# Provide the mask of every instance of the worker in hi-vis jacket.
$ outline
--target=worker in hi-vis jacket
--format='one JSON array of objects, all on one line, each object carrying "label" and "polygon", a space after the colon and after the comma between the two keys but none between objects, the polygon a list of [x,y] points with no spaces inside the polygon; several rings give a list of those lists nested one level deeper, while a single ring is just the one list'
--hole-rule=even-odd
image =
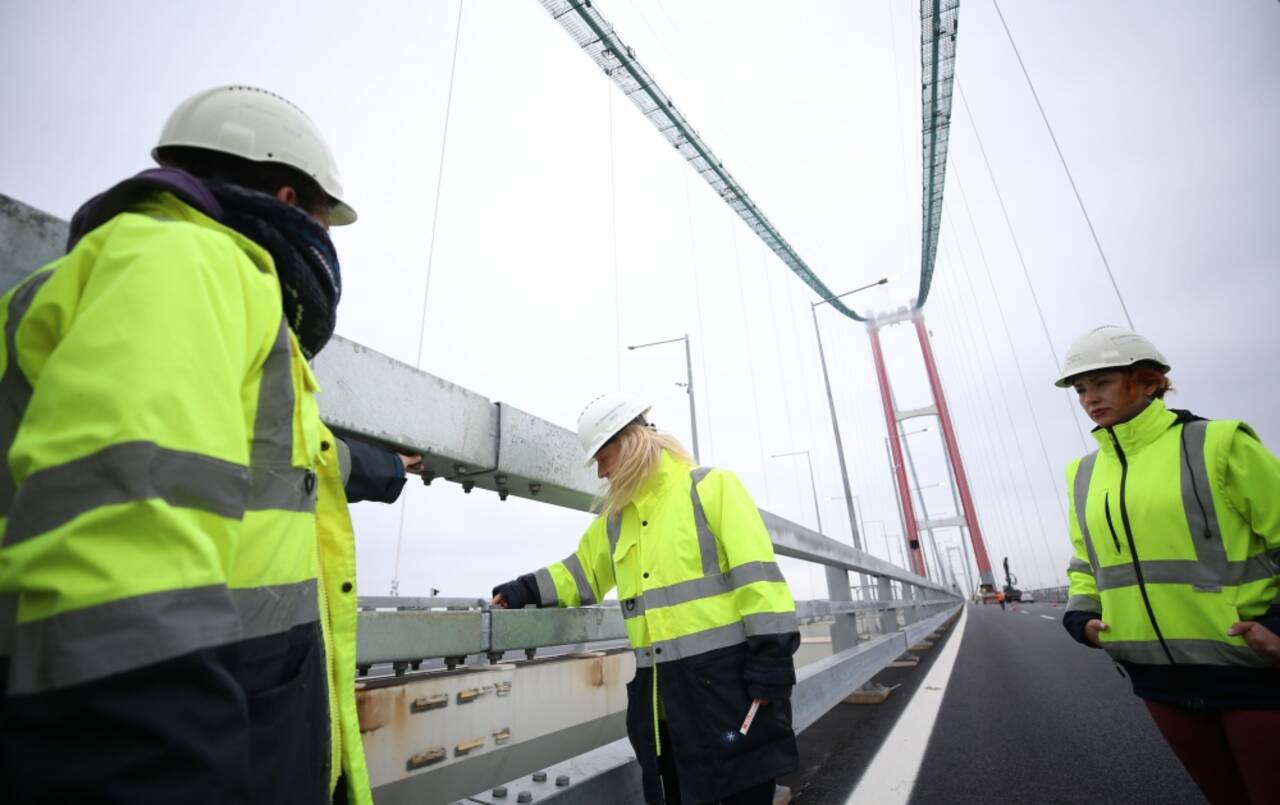
[{"label": "worker in hi-vis jacket", "polygon": [[1057,386],[1072,389],[1096,426],[1092,431],[1100,449],[1068,465],[1067,490],[1071,505],[1069,528],[1074,551],[1067,573],[1070,593],[1063,624],[1078,642],[1105,650],[1124,670],[1169,744],[1211,803],[1275,803],[1280,791],[1280,615],[1280,463],[1248,425],[1237,420],[1207,420],[1188,411],[1167,408],[1162,399],[1172,390],[1168,361],[1147,338],[1124,328],[1104,325],[1083,335],[1070,347]]},{"label": "worker in hi-vis jacket", "polygon": [[578,419],[578,433],[587,457],[608,484],[598,504],[599,514],[568,558],[494,588],[494,606],[578,606],[598,603],[615,585],[638,670],[628,686],[627,731],[642,769],[646,801],[653,803],[772,803],[776,777],[798,768],[798,755],[791,719],[790,692],[795,683],[793,656],[800,643],[792,595],[775,561],[771,541],[754,502],[734,473],[697,466],[676,439],[651,427],[646,419],[650,407],[630,395],[615,392],[593,400]]},{"label": "worker in hi-vis jacket", "polygon": [[[4,518],[0,557],[0,774],[6,802],[242,803],[371,802],[354,698],[356,603],[355,551],[336,439],[320,419],[310,361],[330,340],[341,290],[341,272],[328,227],[355,222],[330,152],[314,122],[288,99],[239,84],[202,91],[181,104],[169,119],[152,154],[161,166],[126,180],[86,203],[73,217],[67,254],[28,276],[0,301],[5,344],[0,349],[0,513]],[[356,470],[368,487],[356,496],[386,498],[407,461],[382,450],[382,470]]]}]

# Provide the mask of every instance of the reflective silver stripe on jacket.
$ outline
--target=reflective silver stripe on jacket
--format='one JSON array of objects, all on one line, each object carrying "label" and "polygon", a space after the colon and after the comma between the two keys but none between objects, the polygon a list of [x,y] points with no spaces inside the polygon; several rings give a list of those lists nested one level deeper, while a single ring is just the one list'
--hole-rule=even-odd
[{"label": "reflective silver stripe on jacket", "polygon": [[1184,424],[1181,429],[1180,471],[1181,495],[1186,519],[1197,559],[1197,566],[1191,571],[1189,583],[1203,591],[1219,591],[1222,585],[1236,584],[1228,562],[1213,499],[1210,477],[1205,459],[1205,447],[1208,421],[1196,421]]},{"label": "reflective silver stripe on jacket", "polygon": [[1073,486],[1073,495],[1076,517],[1086,549],[1090,564],[1096,570],[1100,565],[1087,522],[1086,514],[1088,494],[1092,476],[1098,455],[1096,451],[1082,458],[1078,467]]},{"label": "reflective silver stripe on jacket", "polygon": [[[1180,460],[1181,498],[1191,539],[1197,559],[1191,560],[1140,560],[1144,582],[1151,584],[1186,584],[1200,591],[1217,592],[1223,588],[1264,580],[1278,575],[1276,561],[1271,555],[1261,553],[1240,561],[1229,562],[1212,498],[1212,489],[1204,452],[1208,421],[1198,421],[1182,425]],[[1074,501],[1077,518],[1099,591],[1137,586],[1137,573],[1132,560],[1109,566],[1101,566],[1088,528],[1085,513],[1089,487],[1097,455],[1096,451],[1082,459],[1074,484]]]},{"label": "reflective silver stripe on jacket", "polygon": [[18,327],[28,311],[37,292],[52,275],[53,271],[46,271],[31,277],[15,291],[10,300],[4,335],[7,361],[4,372],[0,377],[0,517],[8,516],[14,500],[15,487],[8,458],[20,424],[29,403],[32,392],[32,387],[20,367],[16,341]]},{"label": "reflective silver stripe on jacket", "polygon": [[576,553],[574,553],[561,562],[574,579],[580,599],[580,606],[586,606],[596,603],[595,594],[588,580],[583,567]]},{"label": "reflective silver stripe on jacket", "polygon": [[612,556],[616,550],[621,534],[621,516],[620,512],[612,512],[606,519],[606,532],[608,537],[610,549],[610,556]]},{"label": "reflective silver stripe on jacket", "polygon": [[703,576],[712,576],[720,573],[720,566],[716,538],[709,526],[697,489],[698,484],[708,475],[712,468],[708,467],[699,467],[692,470],[691,499],[703,571]]},{"label": "reflective silver stripe on jacket", "polygon": [[317,579],[312,578],[300,582],[245,588],[234,588],[228,591],[239,614],[242,632],[240,639],[245,640],[285,632],[295,627],[319,620]]},{"label": "reflective silver stripe on jacket", "polygon": [[1100,599],[1092,596],[1082,595],[1073,595],[1068,600],[1065,611],[1069,612],[1074,611],[1082,611],[1096,613],[1101,613],[1102,608]]},{"label": "reflective silver stripe on jacket", "polygon": [[[1243,666],[1269,669],[1270,665],[1248,646],[1238,646],[1214,640],[1171,639],[1165,638],[1164,642],[1176,663],[1185,664]],[[1139,664],[1158,665],[1168,665],[1169,661],[1159,641],[1153,639],[1148,641],[1129,641],[1103,642],[1102,647],[1115,659]]]},{"label": "reflective silver stripe on jacket", "polygon": [[[1276,576],[1275,566],[1266,554],[1257,554],[1249,559],[1236,562],[1228,562],[1212,584],[1194,579],[1204,579],[1199,560],[1141,560],[1143,578],[1146,584],[1190,584],[1202,591],[1219,591],[1223,585],[1234,586],[1267,579]],[[1130,561],[1124,564],[1101,567],[1095,575],[1099,590],[1136,586],[1138,582],[1136,570]]]},{"label": "reflective silver stripe on jacket", "polygon": [[119,674],[195,651],[238,641],[243,631],[233,598],[222,584],[205,587],[171,590],[117,600],[18,625],[14,631],[13,654],[8,677],[8,694],[32,694]]},{"label": "reflective silver stripe on jacket", "polygon": [[759,581],[780,582],[785,580],[776,562],[756,561],[737,566],[726,573],[688,580],[663,587],[650,589],[631,599],[624,599],[622,607],[624,618],[638,617],[649,610],[673,606],[704,598],[720,595]]},{"label": "reflective silver stripe on jacket", "polygon": [[534,573],[540,598],[540,606],[545,607],[553,607],[558,605],[559,600],[554,581],[548,569],[544,567]]},{"label": "reflective silver stripe on jacket", "polygon": [[310,469],[294,467],[292,463],[295,396],[293,387],[290,336],[286,320],[282,317],[275,340],[262,368],[256,417],[250,452],[251,491],[248,506],[249,511],[276,510],[295,512],[314,512],[316,500],[316,477]]},{"label": "reflective silver stripe on jacket", "polygon": [[1092,577],[1094,573],[1092,566],[1087,562],[1079,559],[1073,556],[1070,561],[1067,570],[1068,573],[1073,572],[1083,573]]},{"label": "reflective silver stripe on jacket", "polygon": [[649,667],[656,663],[666,663],[700,655],[712,651],[744,643],[750,636],[782,634],[797,631],[798,623],[793,612],[783,613],[759,613],[747,615],[736,622],[668,640],[656,641],[648,647],[635,649],[637,667]]},{"label": "reflective silver stripe on jacket", "polygon": [[281,633],[319,620],[317,579],[300,582],[229,590],[220,585],[158,592],[113,601],[14,626],[4,638],[13,640],[9,680],[10,694],[35,693],[91,681],[171,659],[193,651]]},{"label": "reflective silver stripe on jacket", "polygon": [[151,442],[136,441],[112,445],[89,455],[37,471],[26,478],[15,496],[13,509],[4,533],[4,546],[10,546],[53,530],[88,512],[107,506],[161,498],[171,506],[200,510],[236,520],[243,516],[249,492],[249,470],[242,465],[194,453],[165,449]]}]

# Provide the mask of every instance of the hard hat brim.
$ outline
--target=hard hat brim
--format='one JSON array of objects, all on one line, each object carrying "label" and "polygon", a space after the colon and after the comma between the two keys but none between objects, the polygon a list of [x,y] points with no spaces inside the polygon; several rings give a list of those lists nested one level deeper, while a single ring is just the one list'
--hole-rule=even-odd
[{"label": "hard hat brim", "polygon": [[1163,372],[1169,372],[1171,367],[1167,365],[1149,358],[1144,358],[1126,363],[1099,363],[1075,369],[1068,375],[1061,376],[1054,384],[1060,388],[1071,388],[1078,377],[1092,373],[1102,371],[1113,371],[1131,368],[1145,362],[1153,364]]},{"label": "hard hat brim", "polygon": [[355,210],[345,202],[339,200],[333,207],[331,211],[330,224],[333,226],[344,226],[352,224],[358,220],[358,216]]},{"label": "hard hat brim", "polygon": [[590,467],[596,460],[596,455],[603,446],[633,423],[637,417],[647,417],[653,406],[649,406],[626,420],[624,424],[616,430],[597,439],[597,441],[588,452],[588,456],[583,465],[585,467]]}]

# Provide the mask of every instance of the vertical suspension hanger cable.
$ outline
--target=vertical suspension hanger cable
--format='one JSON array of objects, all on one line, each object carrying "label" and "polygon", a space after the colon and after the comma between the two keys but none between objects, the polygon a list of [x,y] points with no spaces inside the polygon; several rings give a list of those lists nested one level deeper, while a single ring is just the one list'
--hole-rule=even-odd
[{"label": "vertical suspension hanger cable", "polygon": [[[1049,477],[1053,478],[1055,474],[1045,441],[1036,408],[1031,399],[1025,374],[1013,340],[1004,309],[970,207],[967,202],[967,197],[953,157],[952,171],[975,239],[985,274],[1004,334],[1008,343],[1015,365],[1025,401],[1037,435]],[[1060,510],[1061,518],[1065,522],[1067,516],[1063,501],[1063,495],[1055,493],[1054,497]]]},{"label": "vertical suspension hanger cable", "polygon": [[[747,359],[749,366],[754,367],[755,363],[752,344],[751,329],[746,303],[745,284],[735,226],[735,218],[731,211],[725,210],[733,252],[735,272],[737,276],[740,302],[743,321]],[[763,433],[763,428],[758,387],[754,370],[748,372],[753,402],[757,437]],[[763,439],[757,438],[762,474],[766,497],[770,497],[766,459]]]},{"label": "vertical suspension hanger cable", "polygon": [[[803,339],[800,323],[800,311],[803,305],[809,304],[803,299],[797,301],[794,295],[794,283],[787,282],[787,296],[796,342],[796,355],[817,354],[816,344],[812,350],[802,349]],[[820,392],[819,395],[802,395],[803,406],[806,417],[809,436],[809,449],[816,455],[818,446],[814,424],[813,408],[808,401],[825,397],[825,392]],[[817,385],[816,381],[811,385],[805,359],[801,357],[797,359],[800,364],[800,372],[803,388],[816,389]],[[815,469],[814,483],[816,484],[817,469]]]},{"label": "vertical suspension hanger cable", "polygon": [[1130,330],[1136,329],[1107,257],[1057,139],[1035,87],[1019,51],[997,0],[991,0],[1041,116],[1087,225]]},{"label": "vertical suspension hanger cable", "polygon": [[[1056,368],[1060,371],[1061,365],[1048,328],[1045,316],[1033,283],[1023,254],[1002,195],[963,89],[957,79],[956,86],[969,123],[995,193],[1026,283],[1032,298],[1034,307],[1040,322],[1046,345]],[[1069,396],[1063,395],[1070,411],[1082,448],[1088,453],[1089,447],[1081,421],[1079,407],[1073,403]]]},{"label": "vertical suspension hanger cable", "polygon": [[786,390],[788,386],[783,358],[783,352],[781,340],[781,331],[777,311],[777,297],[773,291],[772,273],[769,269],[768,258],[763,243],[759,243],[760,264],[764,278],[768,304],[773,324],[771,331],[774,337],[775,354],[777,358],[778,387],[786,416],[786,422],[791,445],[795,444],[795,437],[794,418],[789,397]]},{"label": "vertical suspension hanger cable", "polygon": [[459,0],[454,45],[451,61],[437,178],[437,183],[432,215],[431,233],[429,241],[422,307],[420,333],[415,363],[415,368],[421,368],[422,355],[425,341],[426,314],[430,291],[440,203],[450,126],[452,100],[464,5],[465,0]]},{"label": "vertical suspension hanger cable", "polygon": [[903,128],[902,113],[901,86],[896,39],[896,27],[893,0],[884,3],[889,13],[894,79],[894,93],[897,116],[898,137],[900,146],[898,150],[902,169],[903,185],[904,229],[901,230],[909,246],[911,221],[910,198],[913,186],[907,168],[906,147],[906,138]]},{"label": "vertical suspension hanger cable", "polygon": [[[998,473],[992,468],[1003,465],[993,445],[996,439],[988,436],[978,440],[985,459],[977,465],[984,474],[990,487],[996,495],[997,505],[993,507],[1000,522],[1000,544],[1005,555],[1016,554],[1015,558],[1029,566],[1033,563],[1025,562],[1027,547],[1024,540],[1014,539],[1012,535],[1018,533],[1009,500],[1016,495],[1008,484],[1003,484]],[[979,354],[971,317],[955,313],[963,303],[959,298],[960,289],[952,271],[943,278],[952,293],[942,295],[944,305],[949,305],[950,315],[958,334],[963,333],[965,344],[956,349],[957,363],[962,365],[960,388],[966,396],[966,406],[975,411],[980,411],[979,394],[974,388],[974,379],[982,373],[982,366],[976,366],[972,356]],[[977,433],[980,428],[990,432],[990,419],[978,416],[974,428],[964,428],[964,433]],[[948,244],[943,240],[943,247],[950,265],[955,263]],[[952,339],[943,339],[944,346],[954,343]],[[984,534],[993,533],[990,529],[984,528]]]},{"label": "vertical suspension hanger cable", "polygon": [[[691,261],[691,273],[693,277],[695,307],[700,343],[699,358],[702,369],[702,391],[703,407],[706,413],[704,419],[708,445],[707,455],[714,454],[714,433],[712,425],[712,409],[710,389],[710,376],[706,359],[708,348],[702,310],[700,284],[693,217],[692,200],[687,171],[683,165],[679,169],[682,178],[685,194],[689,231],[689,238]],[[711,463],[708,459],[707,466]]]},{"label": "vertical suspension hanger cable", "polygon": [[[1017,481],[1013,470],[1014,462],[1009,446],[1010,436],[1010,427],[994,427],[1003,460],[1000,463],[1008,476],[1016,507],[1016,511],[1021,522],[1021,532],[1026,540],[1030,539],[1031,529],[1024,502],[1024,496],[1017,491]],[[983,316],[976,316],[986,348],[984,353],[991,368],[991,373],[1006,411],[1012,410],[1000,370],[994,358],[995,352],[992,340]],[[980,310],[979,299],[958,238],[952,229],[949,234],[954,243],[962,276],[972,302],[972,310]],[[1012,453],[1021,453],[1020,444],[1016,432],[1012,435],[1013,445]],[[1024,473],[1024,478],[1028,484],[1028,494],[1034,498],[1035,491],[1030,482],[1029,473]]]},{"label": "vertical suspension hanger cable", "polygon": [[617,197],[616,187],[615,146],[612,95],[615,86],[607,76],[605,80],[608,123],[609,169],[613,282],[614,300],[616,387],[619,391],[623,388],[622,373],[622,363],[620,283],[618,252]]},{"label": "vertical suspension hanger cable", "polygon": [[[464,5],[465,0],[459,0],[456,24],[454,45],[451,60],[440,155],[438,166],[436,191],[433,207],[431,229],[421,312],[419,340],[415,360],[415,368],[421,368],[434,253],[448,139],[451,109]],[[408,495],[401,495],[396,544],[390,590],[392,596],[398,595],[400,562]]]},{"label": "vertical suspension hanger cable", "polygon": [[[985,353],[992,369],[992,375],[996,382],[1005,411],[1012,411],[1012,407],[996,361],[994,346],[984,318],[978,314],[979,325],[987,348]],[[978,296],[957,235],[953,230],[948,230],[956,249],[963,278],[972,300],[972,309],[977,312],[981,309]],[[1039,514],[1039,508],[1035,492],[1016,431],[1012,434],[1013,452],[1021,457],[1028,494],[1032,499],[1033,504],[1036,509],[1040,530],[1044,534],[1043,518]],[[1010,478],[1012,488],[1016,490],[1017,484],[1013,472],[1014,461],[1009,449],[1009,428],[996,428],[1004,459],[1003,464]],[[1031,530],[1022,495],[1016,495],[1017,509],[1022,522],[1023,534],[1030,540]],[[1047,547],[1047,535],[1045,541]]]}]

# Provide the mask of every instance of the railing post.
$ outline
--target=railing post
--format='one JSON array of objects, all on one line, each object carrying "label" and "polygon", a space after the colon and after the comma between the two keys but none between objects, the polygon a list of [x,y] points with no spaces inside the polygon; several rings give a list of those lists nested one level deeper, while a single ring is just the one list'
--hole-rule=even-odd
[{"label": "railing post", "polygon": [[[897,610],[886,608],[880,611],[879,621],[881,634],[889,634],[897,630]],[[878,598],[887,604],[895,599],[892,582],[889,578],[882,576],[877,579]]]},{"label": "railing post", "polygon": [[[832,652],[836,653],[855,646],[858,642],[857,619],[856,611],[848,613],[838,613],[834,615],[831,627]],[[833,602],[847,602],[852,601],[848,571],[842,568],[825,566],[829,599]]]},{"label": "railing post", "polygon": [[918,620],[917,597],[917,590],[915,584],[903,583],[903,602],[905,606],[902,610],[904,614],[903,621],[903,626],[908,626]]}]

